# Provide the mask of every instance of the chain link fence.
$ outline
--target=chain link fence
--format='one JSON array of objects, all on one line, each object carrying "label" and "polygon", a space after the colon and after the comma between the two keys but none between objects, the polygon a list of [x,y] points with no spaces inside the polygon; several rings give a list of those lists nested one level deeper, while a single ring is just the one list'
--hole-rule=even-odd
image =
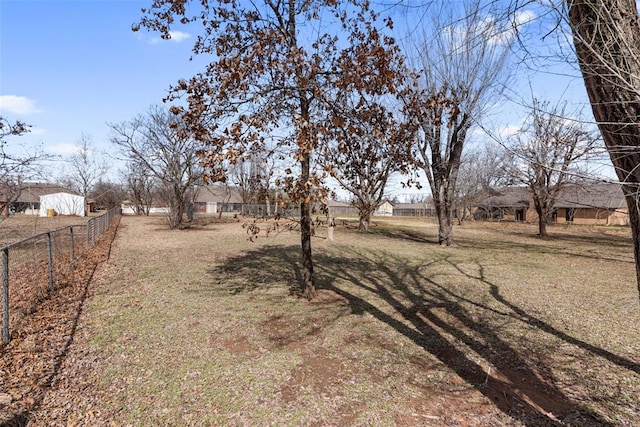
[{"label": "chain link fence", "polygon": [[109,227],[112,222],[120,213],[120,208],[114,208],[102,215],[91,219],[83,224],[63,227],[34,235],[0,247],[2,270],[2,343],[6,345],[10,339],[10,327],[16,327],[26,316],[34,311],[47,294],[72,278],[75,261],[89,248],[96,244],[97,240]]}]

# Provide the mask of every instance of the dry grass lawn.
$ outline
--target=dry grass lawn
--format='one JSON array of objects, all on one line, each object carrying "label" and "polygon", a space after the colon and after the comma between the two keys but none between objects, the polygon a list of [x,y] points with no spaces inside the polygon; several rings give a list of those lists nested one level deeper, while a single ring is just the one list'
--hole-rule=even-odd
[{"label": "dry grass lawn", "polygon": [[438,231],[434,225],[410,220],[400,223],[380,220],[369,234],[360,234],[342,225],[336,231],[336,242],[327,242],[321,229],[313,243],[316,275],[320,291],[317,301],[309,302],[291,296],[290,289],[298,283],[299,235],[294,232],[271,233],[250,243],[240,223],[213,223],[179,231],[167,231],[161,219],[124,217],[108,261],[98,270],[72,345],[40,408],[28,417],[33,425],[165,425],[468,426],[635,426],[640,418],[640,313],[630,238],[624,230],[554,229],[549,239],[536,238],[534,228],[491,224],[456,227],[456,247],[441,248],[434,244]]},{"label": "dry grass lawn", "polygon": [[[89,217],[66,216],[42,217],[20,214],[8,216],[0,215],[0,245],[3,245],[32,236],[32,235],[71,225],[78,225],[86,223]],[[91,214],[91,217],[99,215],[102,213]]]}]

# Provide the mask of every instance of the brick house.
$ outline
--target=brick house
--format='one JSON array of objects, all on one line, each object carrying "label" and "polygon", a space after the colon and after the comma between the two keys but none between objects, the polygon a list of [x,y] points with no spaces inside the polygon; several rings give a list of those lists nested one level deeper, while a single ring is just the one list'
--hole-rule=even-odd
[{"label": "brick house", "polygon": [[[620,185],[613,183],[603,183],[599,184],[568,185],[562,190],[555,203],[554,210],[553,223],[558,224],[603,225],[629,225],[628,211]],[[488,190],[486,197],[482,198],[474,212],[474,219],[493,219],[520,222],[536,222],[538,218],[531,196],[530,191],[527,187],[507,187]]]}]

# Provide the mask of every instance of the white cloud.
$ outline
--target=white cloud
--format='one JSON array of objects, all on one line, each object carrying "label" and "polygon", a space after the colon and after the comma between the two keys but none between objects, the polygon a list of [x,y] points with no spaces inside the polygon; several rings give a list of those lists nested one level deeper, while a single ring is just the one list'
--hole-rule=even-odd
[{"label": "white cloud", "polygon": [[[537,15],[533,11],[523,10],[515,13],[511,20],[498,20],[494,15],[488,15],[468,23],[459,23],[447,26],[443,31],[448,36],[449,42],[459,50],[465,52],[469,45],[476,45],[478,40],[484,40],[491,45],[505,45],[512,42],[520,28],[536,19]],[[484,45],[483,41],[480,45]]]},{"label": "white cloud", "polygon": [[190,34],[185,32],[179,31],[172,31],[169,33],[171,36],[171,40],[175,41],[176,42],[180,42],[190,38],[191,36]]},{"label": "white cloud", "polygon": [[514,25],[517,27],[527,24],[535,20],[537,17],[536,13],[530,10],[525,10],[521,11],[517,11],[515,16],[513,22],[514,20]]},{"label": "white cloud", "polygon": [[34,114],[40,112],[40,110],[36,108],[35,101],[23,96],[9,95],[0,95],[0,111],[4,111],[15,114],[22,115],[27,115]]},{"label": "white cloud", "polygon": [[[174,43],[179,43],[190,38],[191,34],[185,32],[179,31],[170,31],[169,33],[170,37],[169,41],[176,42]],[[156,44],[164,40],[159,37],[153,37],[149,40],[151,44]]]},{"label": "white cloud", "polygon": [[513,41],[518,31],[524,26],[532,22],[537,18],[537,14],[530,10],[522,10],[515,13],[509,25],[506,26],[497,24],[497,21],[491,21],[487,22],[486,28],[490,30],[493,33],[491,37],[492,42],[499,45],[503,44],[507,44]]}]

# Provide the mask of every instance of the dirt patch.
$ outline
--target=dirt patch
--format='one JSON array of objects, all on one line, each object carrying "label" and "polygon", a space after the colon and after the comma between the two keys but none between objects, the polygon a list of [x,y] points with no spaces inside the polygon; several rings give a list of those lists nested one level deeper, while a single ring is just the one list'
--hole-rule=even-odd
[{"label": "dirt patch", "polygon": [[302,394],[307,395],[313,395],[322,398],[330,391],[332,396],[344,381],[343,374],[343,364],[341,361],[318,356],[305,355],[301,363],[294,369],[291,378],[281,388],[281,394],[283,402],[290,403],[296,401]]},{"label": "dirt patch", "polygon": [[210,341],[214,347],[223,349],[232,353],[237,354],[241,354],[248,355],[257,353],[258,349],[253,345],[249,341],[248,337],[243,335],[235,337],[230,337],[225,339],[221,339],[217,334],[211,336]]},{"label": "dirt patch", "polygon": [[305,347],[305,341],[321,333],[323,329],[321,325],[315,322],[303,322],[298,318],[282,315],[278,315],[270,318],[263,323],[262,327],[265,332],[266,336],[271,343],[273,348],[282,348],[287,347],[293,350]]}]

